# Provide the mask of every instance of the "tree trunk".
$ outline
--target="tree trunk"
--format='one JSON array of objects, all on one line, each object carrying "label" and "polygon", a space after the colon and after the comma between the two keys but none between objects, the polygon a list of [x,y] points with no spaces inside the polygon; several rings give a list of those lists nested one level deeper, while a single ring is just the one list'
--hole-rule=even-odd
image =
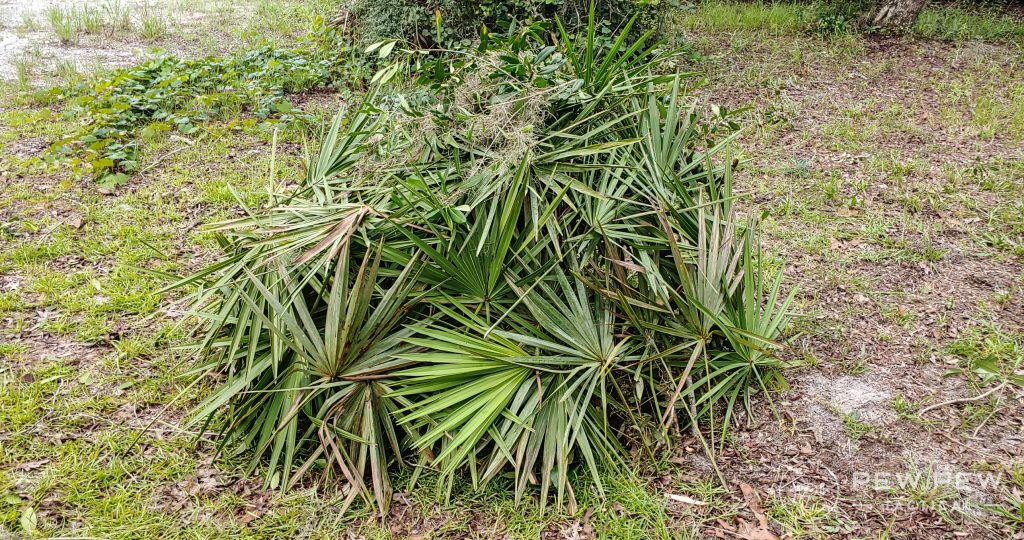
[{"label": "tree trunk", "polygon": [[926,3],[926,0],[884,0],[867,13],[865,19],[869,26],[884,29],[906,29],[913,25],[918,15]]}]

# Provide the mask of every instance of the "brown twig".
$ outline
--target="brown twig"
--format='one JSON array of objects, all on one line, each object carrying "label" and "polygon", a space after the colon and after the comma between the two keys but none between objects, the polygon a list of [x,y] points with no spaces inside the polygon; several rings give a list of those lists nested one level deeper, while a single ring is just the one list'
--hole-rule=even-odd
[{"label": "brown twig", "polygon": [[985,392],[976,396],[967,398],[961,398],[945,401],[922,408],[918,413],[918,415],[922,416],[927,412],[934,409],[953,404],[978,401],[987,397],[1007,386],[1008,382],[1004,381],[1004,382]]}]

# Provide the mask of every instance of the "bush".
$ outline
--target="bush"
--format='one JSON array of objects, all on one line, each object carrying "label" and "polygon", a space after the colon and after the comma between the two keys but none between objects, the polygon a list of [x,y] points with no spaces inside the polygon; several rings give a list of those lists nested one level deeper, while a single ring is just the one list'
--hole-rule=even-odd
[{"label": "bush", "polygon": [[300,113],[286,100],[286,94],[326,86],[338,78],[336,73],[342,66],[344,47],[331,30],[321,28],[312,32],[296,47],[283,49],[267,45],[229,55],[188,60],[172,55],[163,55],[152,58],[139,65],[116,70],[107,76],[82,81],[68,88],[60,88],[50,91],[69,99],[64,114],[80,120],[83,128],[52,145],[57,155],[70,158],[74,170],[93,175],[100,184],[108,188],[125,182],[138,168],[137,134],[141,130],[176,130],[186,134],[193,133],[203,121],[250,111],[259,118],[275,117],[289,119]]},{"label": "bush", "polygon": [[[170,287],[199,286],[192,300],[203,338],[197,347],[209,361],[198,370],[220,381],[193,417],[221,431],[220,448],[247,450],[269,485],[289,486],[314,471],[350,485],[348,504],[358,497],[384,511],[389,503],[393,469],[415,465],[411,484],[424,469],[436,472],[448,493],[461,481],[480,488],[499,475],[511,477],[517,502],[531,489],[539,489],[540,503],[574,501],[570,477],[591,474],[599,492],[601,468],[623,469],[631,447],[653,461],[675,427],[699,423],[723,438],[736,406],[751,407],[751,396],[777,382],[782,362],[774,355],[791,299],[760,268],[755,221],[739,219],[733,208],[732,161],[727,150],[737,131],[728,119],[701,121],[679,74],[662,75],[656,70],[677,61],[674,55],[628,38],[629,25],[615,39],[600,40],[592,19],[581,39],[562,32],[555,41],[540,24],[505,34],[485,34],[476,50],[438,57],[408,50],[377,74],[373,91],[351,113],[338,115],[297,187],[275,195],[269,205],[213,227],[225,251],[219,261]],[[394,41],[371,47],[380,56],[395,55]]]},{"label": "bush", "polygon": [[816,18],[814,30],[821,34],[832,35],[838,35],[852,33],[858,31],[861,25],[861,19],[871,5],[869,0],[836,1],[831,0],[826,0],[815,4]]},{"label": "bush", "polygon": [[[514,20],[524,22],[550,20],[558,16],[569,29],[576,29],[586,25],[587,15],[590,11],[590,0],[488,0],[480,2],[465,0],[356,0],[352,9],[359,42],[370,43],[385,39],[402,39],[419,45],[468,46],[479,33],[482,25],[494,30]],[[617,31],[634,15],[639,16],[635,28],[643,31],[658,27],[660,17],[659,5],[663,0],[629,0],[623,1],[601,0],[593,3],[601,25],[611,32]]]}]

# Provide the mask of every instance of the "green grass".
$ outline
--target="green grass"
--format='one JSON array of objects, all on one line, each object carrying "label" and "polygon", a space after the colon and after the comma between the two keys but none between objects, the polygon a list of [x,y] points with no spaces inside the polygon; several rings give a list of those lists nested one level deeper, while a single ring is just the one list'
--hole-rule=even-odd
[{"label": "green grass", "polygon": [[[833,412],[839,417],[843,423],[846,434],[852,440],[856,441],[868,434],[877,431],[877,427],[861,420],[858,412],[854,410],[851,414],[834,407]],[[855,375],[863,373],[863,370],[854,369],[850,374]]]},{"label": "green grass", "polygon": [[841,517],[841,512],[827,501],[814,497],[787,498],[771,500],[767,512],[769,517],[780,526],[781,530],[790,538],[797,539],[824,539],[831,538],[840,533],[848,532],[853,529],[853,524]]},{"label": "green grass", "polygon": [[78,13],[82,29],[87,34],[99,34],[105,28],[104,12],[100,9],[88,6],[83,6]]},{"label": "green grass", "polygon": [[[36,509],[38,532],[44,536],[78,536],[110,538],[258,538],[302,535],[335,536],[346,530],[370,537],[391,538],[392,528],[399,527],[395,538],[404,538],[425,522],[437,524],[436,534],[457,533],[473,522],[483,531],[518,539],[537,538],[543,530],[556,529],[583,518],[583,508],[589,508],[589,524],[600,537],[629,539],[668,538],[666,499],[639,480],[621,475],[602,475],[608,498],[596,499],[588,482],[579,483],[581,510],[576,514],[543,513],[532,502],[516,508],[500,483],[482,493],[456,491],[447,510],[438,503],[444,495],[434,475],[422,477],[413,490],[406,487],[408,476],[397,479],[397,489],[408,494],[401,504],[414,518],[381,524],[358,508],[344,517],[336,511],[345,496],[331,489],[302,488],[286,493],[269,491],[242,477],[238,464],[231,460],[210,462],[208,443],[197,443],[190,433],[177,431],[169,422],[158,422],[147,434],[140,431],[149,418],[131,416],[131,426],[117,420],[129,404],[149,406],[152,414],[175,393],[164,388],[178,372],[173,362],[157,361],[141,372],[132,367],[139,359],[112,355],[87,372],[59,360],[22,373],[0,372],[5,391],[0,394],[0,423],[9,436],[0,452],[0,532],[22,532],[21,518],[28,509]],[[141,344],[139,350],[160,354],[161,345]],[[7,472],[7,465],[28,463],[28,470]],[[714,501],[719,488],[704,488],[707,500]],[[44,433],[63,433],[63,438],[49,438]],[[67,518],[75,519],[75,530],[68,529]],[[121,382],[126,379],[138,380],[132,386]]]},{"label": "green grass", "polygon": [[803,4],[784,2],[742,2],[726,0],[712,0],[702,2],[694,8],[685,11],[681,23],[684,27],[706,31],[742,31],[765,32],[771,34],[792,34],[806,32],[814,22],[815,12],[814,8]]},{"label": "green grass", "polygon": [[152,9],[145,9],[141,15],[140,23],[139,34],[144,40],[151,41],[159,40],[168,34],[168,25],[167,20],[163,14],[159,13]]},{"label": "green grass", "polygon": [[79,40],[79,34],[82,29],[82,22],[81,13],[74,7],[67,7],[54,5],[47,8],[46,15],[51,28],[63,44],[76,44]]},{"label": "green grass", "polygon": [[[42,219],[37,221],[28,217],[22,223],[31,225],[27,230],[50,230],[46,236],[24,239],[0,249],[0,267],[17,268],[24,281],[24,292],[33,295],[34,302],[56,307],[70,321],[83,317],[87,320],[103,319],[105,325],[113,324],[117,318],[129,314],[146,315],[160,306],[160,298],[151,294],[161,285],[158,279],[137,269],[143,266],[155,271],[174,272],[181,267],[168,256],[175,251],[178,240],[174,226],[186,219],[184,201],[177,197],[168,197],[158,190],[145,190],[120,198],[116,204],[103,204],[103,196],[96,193],[85,193],[86,211],[75,218],[80,225],[76,227],[63,220]],[[267,157],[253,162],[241,163],[238,172],[228,171],[216,182],[221,186],[231,185],[251,203],[259,204],[259,182],[254,182],[250,167],[267,168]],[[178,163],[170,169],[179,179],[171,182],[195,191],[205,203],[227,208],[233,202],[200,181],[199,171]],[[180,153],[183,158],[194,161],[210,151],[226,155],[239,140],[230,130],[214,127],[212,139],[205,146]],[[27,205],[50,205],[55,195],[36,193]],[[68,269],[57,263],[70,256],[75,258],[82,269]],[[94,264],[103,265],[111,262],[117,265],[111,270],[98,274],[90,270]],[[291,162],[285,159],[282,171],[290,170]],[[13,298],[3,304],[23,305]]]},{"label": "green grass", "polygon": [[994,322],[970,328],[965,334],[948,345],[948,351],[961,359],[961,365],[964,374],[969,376],[972,381],[985,385],[1007,381],[1019,387],[1024,387],[1024,376],[1019,375],[1024,362],[1024,335],[1017,331],[1007,330]]},{"label": "green grass", "polygon": [[21,57],[15,59],[13,61],[16,72],[16,88],[21,91],[26,91],[30,89],[32,77],[32,68],[34,61],[30,58]]},{"label": "green grass", "polygon": [[941,475],[932,464],[920,465],[912,461],[908,465],[906,471],[895,476],[880,489],[892,500],[930,511],[948,523],[955,523],[965,514],[964,497],[951,482],[949,477]]},{"label": "green grass", "polygon": [[266,42],[287,43],[295,40],[306,34],[309,29],[308,21],[314,17],[321,16],[329,19],[335,15],[334,11],[336,4],[326,0],[313,0],[297,3],[268,0],[258,0],[255,6],[255,11],[243,27],[238,29],[243,39],[248,43],[255,45]]},{"label": "green grass", "polygon": [[123,0],[105,0],[102,5],[102,9],[105,20],[105,22],[112,31],[117,32],[126,32],[132,29],[132,11],[128,4]]},{"label": "green grass", "polygon": [[[685,28],[712,31],[765,33],[771,35],[822,34],[834,36],[853,32],[855,12],[841,2],[800,2],[759,0],[749,1],[727,0],[708,0],[686,9],[679,20]],[[956,41],[982,41],[1024,43],[1024,20],[1000,11],[997,7],[979,7],[971,5],[926,6],[911,29],[912,34],[922,38]]]},{"label": "green grass", "polygon": [[975,40],[990,41],[1009,41],[1024,44],[1024,20],[999,12],[997,8],[946,6],[934,6],[924,9],[911,30],[918,36],[935,39],[943,39],[961,41]]},{"label": "green grass", "polygon": [[[81,34],[97,36],[103,34],[113,35],[118,32],[123,33],[132,29],[132,18],[131,9],[121,0],[105,0],[88,4],[70,4],[66,3],[53,5],[47,8],[46,15],[51,28],[64,44],[79,44]],[[146,3],[141,17],[144,34],[149,27],[149,34],[154,31],[153,21],[147,23],[151,10],[148,3]],[[27,23],[23,25],[26,32],[33,30],[32,26]]]},{"label": "green grass", "polygon": [[[59,359],[33,353],[29,342],[7,342],[0,335],[0,427],[0,469],[41,460],[44,465],[0,476],[0,536],[24,530],[23,515],[35,515],[37,531],[46,536],[94,536],[108,538],[166,537],[174,531],[182,537],[212,537],[225,534],[296,534],[310,526],[325,532],[349,523],[317,525],[337,501],[311,492],[280,497],[272,494],[274,509],[244,528],[234,518],[244,514],[253,497],[222,490],[195,498],[187,493],[180,495],[185,507],[169,511],[161,506],[173,498],[169,493],[195,476],[207,451],[193,452],[193,434],[180,432],[170,417],[155,423],[157,432],[140,432],[152,416],[183,389],[180,358],[169,347],[185,338],[157,312],[163,301],[151,293],[165,282],[159,277],[140,271],[140,267],[169,271],[180,267],[167,257],[178,250],[202,254],[205,234],[195,229],[187,239],[179,231],[197,205],[209,214],[234,206],[220,196],[207,199],[202,181],[210,172],[211,156],[219,156],[219,182],[232,183],[244,198],[264,187],[252,168],[268,169],[267,161],[229,160],[227,155],[268,144],[271,134],[255,127],[245,131],[212,125],[210,138],[204,146],[176,153],[175,158],[157,170],[161,181],[114,199],[72,186],[53,191],[10,189],[21,194],[13,214],[23,232],[0,248],[0,265],[21,277],[22,287],[0,294],[0,314],[24,316],[38,309],[52,310],[54,317],[30,333],[53,332],[78,349],[74,357]],[[70,191],[81,202],[76,207],[83,219],[80,229],[37,212],[67,197]],[[151,141],[143,150],[153,157],[166,151],[174,141],[163,138]],[[296,155],[277,155],[279,170],[285,175],[296,166]],[[238,471],[229,464],[215,471],[225,482],[238,476]],[[21,123],[13,128],[21,133],[36,131],[41,124]],[[211,523],[193,519],[201,512],[218,516]],[[66,519],[74,517],[84,527],[71,532]],[[61,263],[69,256],[76,260],[70,270]],[[301,140],[298,131],[288,135],[293,144]],[[115,419],[122,414],[133,423],[129,426]],[[19,332],[18,326],[8,325],[2,332]],[[4,113],[6,122],[21,113]],[[258,192],[248,200],[259,205]],[[55,131],[67,128],[58,122]]]},{"label": "green grass", "polygon": [[19,36],[23,36],[29,33],[37,31],[41,29],[41,26],[34,13],[29,12],[23,12],[20,17],[20,23],[14,28]]}]

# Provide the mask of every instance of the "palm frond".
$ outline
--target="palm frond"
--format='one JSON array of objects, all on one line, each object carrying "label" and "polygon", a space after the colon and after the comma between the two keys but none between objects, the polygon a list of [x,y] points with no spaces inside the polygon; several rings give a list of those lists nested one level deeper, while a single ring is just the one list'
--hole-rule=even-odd
[{"label": "palm frond", "polygon": [[672,444],[673,421],[724,432],[737,402],[752,411],[755,393],[768,391],[783,364],[776,356],[794,296],[763,274],[754,221],[740,221],[733,207],[731,144],[736,134],[717,135],[686,95],[686,75],[661,71],[675,54],[644,36],[599,36],[593,16],[581,35],[545,32],[541,24],[487,37],[476,50],[437,55],[409,50],[382,70],[361,104],[336,116],[296,185],[273,193],[269,204],[209,227],[222,244],[222,259],[168,287],[190,287],[203,363],[195,372],[219,377],[216,389],[194,409],[194,421],[220,433],[220,450],[246,453],[269,484],[292,485],[313,473],[339,480],[348,490],[346,505],[358,500],[386,512],[392,489],[392,471],[409,464],[439,474],[446,493],[465,480],[480,489],[502,474],[512,477],[517,502],[534,490],[542,503],[576,504],[570,479],[575,471],[590,475],[600,491],[602,469],[629,471],[627,446],[653,456],[659,445]]}]

